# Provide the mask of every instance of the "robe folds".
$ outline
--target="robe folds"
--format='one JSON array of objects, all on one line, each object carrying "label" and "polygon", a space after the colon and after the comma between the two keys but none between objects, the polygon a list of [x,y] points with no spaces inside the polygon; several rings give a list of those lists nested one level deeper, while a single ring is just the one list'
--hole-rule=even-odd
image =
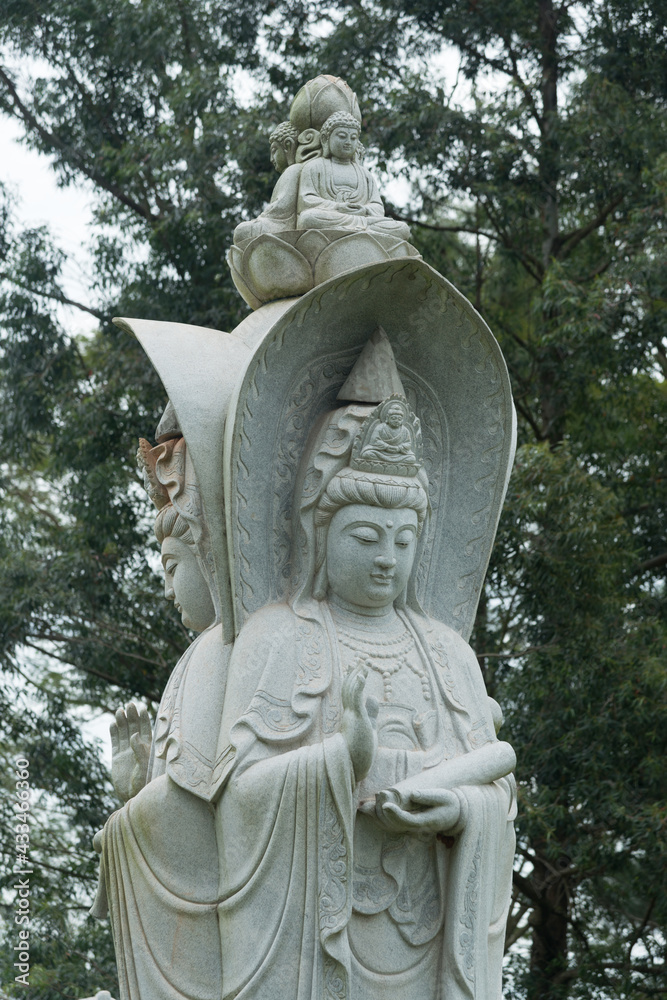
[{"label": "robe folds", "polygon": [[[386,218],[378,187],[369,171],[356,162],[352,164],[356,180],[355,187],[337,185],[334,180],[334,168],[330,158],[318,157],[303,164],[299,184],[297,211],[297,228],[301,230],[316,229],[339,229],[374,232],[404,240],[410,240],[410,231],[407,224]],[[363,211],[345,211],[344,203],[363,206]]]},{"label": "robe folds", "polygon": [[192,643],[173,671],[162,698],[154,732],[146,786],[108,819],[103,831],[98,895],[91,913],[102,920],[108,914],[111,923],[119,973],[120,1000],[220,1000],[221,972],[217,911],[219,878],[213,809],[210,801],[216,778],[216,756],[230,647],[223,646],[220,626],[212,626]]},{"label": "robe folds", "polygon": [[[342,736],[341,665],[336,627],[326,602],[303,600],[296,611],[286,604],[266,607],[250,618],[238,637],[230,663],[219,756],[223,761],[216,812],[220,871],[219,921],[221,938],[222,1000],[500,1000],[504,932],[510,897],[515,801],[513,777],[458,789],[464,804],[464,829],[453,838],[388,832],[372,814],[358,810],[392,778],[397,781],[495,740],[489,702],[475,655],[450,628],[407,609],[398,612],[418,651],[432,695],[428,738],[422,751],[380,746],[373,767],[360,786],[356,784],[346,742]],[[408,718],[410,705],[397,708]]]},{"label": "robe folds", "polygon": [[298,189],[302,164],[295,163],[288,166],[280,176],[274,188],[270,203],[256,219],[240,223],[234,231],[234,243],[239,245],[264,233],[277,233],[296,229]]}]

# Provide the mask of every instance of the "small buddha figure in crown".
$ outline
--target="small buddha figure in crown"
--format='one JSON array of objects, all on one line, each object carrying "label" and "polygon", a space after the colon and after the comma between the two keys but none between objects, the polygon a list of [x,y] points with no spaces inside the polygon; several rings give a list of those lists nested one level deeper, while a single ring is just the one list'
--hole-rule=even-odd
[{"label": "small buddha figure in crown", "polygon": [[322,126],[320,133],[322,156],[307,162],[302,171],[299,186],[297,228],[301,230],[312,229],[367,231],[393,236],[403,240],[410,240],[410,231],[407,224],[385,218],[384,209],[376,183],[369,171],[359,163],[359,145],[360,127],[356,117],[344,112],[338,112],[329,116]]},{"label": "small buddha figure in crown", "polygon": [[415,463],[414,430],[407,425],[407,408],[402,400],[392,397],[384,403],[377,418],[370,427],[367,441],[360,445],[360,458],[371,461],[375,460],[391,463]]}]

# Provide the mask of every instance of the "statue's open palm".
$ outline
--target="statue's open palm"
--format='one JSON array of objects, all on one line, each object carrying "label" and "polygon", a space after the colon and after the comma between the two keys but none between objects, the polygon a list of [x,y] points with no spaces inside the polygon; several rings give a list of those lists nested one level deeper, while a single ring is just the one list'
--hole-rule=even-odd
[{"label": "statue's open palm", "polygon": [[145,708],[138,710],[136,705],[130,702],[125,709],[119,708],[115,714],[115,720],[110,727],[112,747],[112,765],[111,769],[113,788],[124,803],[138,793],[145,786],[151,746],[152,734],[150,719]]}]

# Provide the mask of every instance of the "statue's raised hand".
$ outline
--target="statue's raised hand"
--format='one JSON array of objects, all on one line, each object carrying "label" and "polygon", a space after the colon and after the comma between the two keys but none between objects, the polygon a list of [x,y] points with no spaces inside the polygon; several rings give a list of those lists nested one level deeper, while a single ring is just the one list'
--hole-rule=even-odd
[{"label": "statue's raised hand", "polygon": [[110,727],[112,747],[112,764],[111,771],[113,787],[120,798],[124,803],[137,794],[145,785],[146,781],[152,736],[150,720],[145,708],[138,710],[136,705],[132,702],[127,705],[126,709],[120,708],[115,712],[115,720]]},{"label": "statue's raised hand", "polygon": [[378,703],[373,699],[365,697],[365,686],[368,672],[366,667],[360,665],[343,680],[342,691],[343,717],[341,731],[346,741],[357,781],[361,781],[367,774],[373,762],[377,745],[377,736],[375,722],[378,712]]}]

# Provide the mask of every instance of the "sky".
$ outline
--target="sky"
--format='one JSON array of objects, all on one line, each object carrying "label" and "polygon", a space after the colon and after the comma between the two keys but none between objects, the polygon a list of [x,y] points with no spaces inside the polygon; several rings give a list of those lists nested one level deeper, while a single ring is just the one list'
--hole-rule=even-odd
[{"label": "sky", "polygon": [[[65,294],[85,304],[89,296],[90,263],[87,248],[92,217],[90,192],[81,186],[59,187],[48,158],[20,144],[21,130],[17,124],[0,115],[0,177],[18,201],[16,215],[20,226],[33,227],[47,224],[57,242],[67,253],[69,258],[64,271]],[[99,741],[104,761],[110,766],[111,748],[109,734],[110,715],[97,715],[93,718],[82,719],[82,732],[90,741]],[[62,310],[61,319],[71,333],[85,335],[91,331],[93,318],[75,309],[67,308]]]},{"label": "sky", "polygon": [[[0,178],[18,201],[16,215],[22,226],[31,227],[45,224],[49,226],[58,244],[68,253],[68,260],[64,273],[65,290],[69,297],[85,303],[89,296],[88,288],[90,271],[89,256],[86,251],[92,217],[90,192],[82,184],[65,188],[59,187],[48,157],[31,150],[20,142],[22,131],[18,124],[0,115]],[[92,318],[76,309],[65,309],[62,317],[71,333],[84,334],[90,332]]]}]

